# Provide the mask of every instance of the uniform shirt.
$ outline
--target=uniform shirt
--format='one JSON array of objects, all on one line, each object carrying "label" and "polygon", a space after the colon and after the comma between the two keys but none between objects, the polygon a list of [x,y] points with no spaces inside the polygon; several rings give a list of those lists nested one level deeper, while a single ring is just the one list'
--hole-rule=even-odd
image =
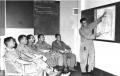
[{"label": "uniform shirt", "polygon": [[26,45],[32,50],[28,51],[33,54],[37,54],[37,50],[35,45],[33,44],[31,45]]},{"label": "uniform shirt", "polygon": [[96,30],[97,24],[101,22],[101,19],[99,19],[91,23],[84,27],[81,27],[79,31],[79,32],[81,36],[81,45],[85,45],[89,47],[89,45],[93,45],[93,41],[91,40],[95,39],[96,35]]},{"label": "uniform shirt", "polygon": [[96,30],[97,24],[101,22],[101,20],[99,19],[97,20],[96,21],[91,23],[88,25],[84,27],[81,27],[79,31],[79,32],[81,36],[81,47],[80,45],[81,49],[81,52],[87,51],[86,52],[89,50],[94,48],[93,39],[95,39],[96,35]]},{"label": "uniform shirt", "polygon": [[18,72],[16,73],[21,72],[22,72],[21,64],[17,62],[17,58],[18,60],[20,58],[15,49],[13,48],[14,49],[6,48],[5,47],[5,51],[6,51],[4,56],[5,58],[5,64],[7,72],[14,73]]},{"label": "uniform shirt", "polygon": [[95,39],[96,31],[97,23],[98,25],[101,21],[101,18],[99,18],[99,19],[89,24],[85,27],[81,27],[79,31],[79,32],[81,36],[81,42],[86,42],[87,39],[88,43],[90,41],[91,43],[91,40]]},{"label": "uniform shirt", "polygon": [[33,55],[31,52],[32,51],[27,45],[19,44],[17,47],[17,51],[19,55],[21,58],[22,59],[26,61],[31,60]]},{"label": "uniform shirt", "polygon": [[10,61],[15,62],[18,58],[19,60],[19,56],[14,48],[13,49],[5,48],[6,51],[4,56],[5,56],[6,59]]},{"label": "uniform shirt", "polygon": [[61,50],[65,51],[65,49],[70,50],[72,49],[62,41],[60,41],[60,45],[57,41],[56,39],[55,41],[53,41],[52,45],[52,49],[53,51],[57,51],[57,53],[60,49]]},{"label": "uniform shirt", "polygon": [[37,49],[37,51],[41,51],[42,53],[42,50],[51,50],[52,46],[51,48],[51,45],[50,45],[44,41],[42,42],[37,42],[35,45]]}]

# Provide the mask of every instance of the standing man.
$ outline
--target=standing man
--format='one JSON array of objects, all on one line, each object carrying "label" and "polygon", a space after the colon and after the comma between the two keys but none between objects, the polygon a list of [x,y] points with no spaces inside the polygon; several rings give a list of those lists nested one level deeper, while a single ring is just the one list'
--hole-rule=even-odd
[{"label": "standing man", "polygon": [[[82,73],[86,73],[87,72],[92,73],[93,70],[95,65],[95,51],[93,42],[93,38],[94,40],[95,38],[100,36],[101,34],[102,33],[97,33],[96,34],[95,29],[100,22],[101,22],[103,17],[105,17],[106,11],[101,17],[96,20],[96,21],[89,24],[87,23],[87,19],[86,18],[82,18],[80,21],[81,25],[81,29],[80,27],[79,32],[81,36],[81,42],[80,51],[80,55],[81,63],[80,64]],[[86,66],[88,65],[88,67],[86,70]]]}]

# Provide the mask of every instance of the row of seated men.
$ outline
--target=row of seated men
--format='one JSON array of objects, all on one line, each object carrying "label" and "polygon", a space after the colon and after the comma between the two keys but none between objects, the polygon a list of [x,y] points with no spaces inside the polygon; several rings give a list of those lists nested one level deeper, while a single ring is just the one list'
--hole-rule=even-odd
[{"label": "row of seated men", "polygon": [[[48,44],[45,40],[45,36],[43,34],[39,34],[38,36],[38,40],[35,44],[35,38],[34,36],[30,34],[31,35],[20,35],[18,38],[19,44],[17,44],[15,39],[12,37],[7,37],[4,39],[4,43],[6,46],[6,51],[4,57],[5,55],[5,58],[14,64],[17,71],[21,72],[21,67],[20,69],[21,65],[18,63],[30,64],[31,69],[32,68],[35,68],[37,71],[37,76],[44,76],[42,75],[41,75],[41,71],[46,71],[49,76],[56,76],[61,74],[61,71],[67,71],[65,72],[72,71],[76,71],[74,67],[76,66],[76,57],[72,52],[70,47],[64,43],[61,39],[61,35],[59,34],[55,34],[55,36],[56,40],[52,42],[52,46]],[[57,70],[58,71],[53,71],[53,68]]]}]

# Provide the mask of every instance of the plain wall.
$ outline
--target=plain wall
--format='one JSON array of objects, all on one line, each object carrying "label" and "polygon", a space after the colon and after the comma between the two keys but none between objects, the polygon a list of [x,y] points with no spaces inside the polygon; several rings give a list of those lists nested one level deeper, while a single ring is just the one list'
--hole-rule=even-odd
[{"label": "plain wall", "polygon": [[80,47],[79,42],[80,42],[79,40],[78,27],[78,22],[79,24],[78,19],[79,13],[78,15],[74,15],[73,10],[75,8],[76,8],[80,9],[78,8],[79,4],[78,0],[76,0],[72,1],[74,0],[68,1],[67,0],[63,1],[61,0],[60,5],[60,31],[62,38],[63,41],[71,47],[72,51],[76,56],[77,57],[77,61],[80,61],[79,52],[79,45]]},{"label": "plain wall", "polygon": [[[95,61],[96,65],[94,65],[98,68],[113,74],[119,76],[120,76],[120,69],[119,71],[120,65],[120,60],[119,62],[120,54],[120,44],[118,43],[107,42],[101,41],[94,41],[95,49]],[[87,9],[96,7],[109,4],[120,1],[120,0],[85,0],[84,3],[84,5],[82,9],[84,10]]]}]

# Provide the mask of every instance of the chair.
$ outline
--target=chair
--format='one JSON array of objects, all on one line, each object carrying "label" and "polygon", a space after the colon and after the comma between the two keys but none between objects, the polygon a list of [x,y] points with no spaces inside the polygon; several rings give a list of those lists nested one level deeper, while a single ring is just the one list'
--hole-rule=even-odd
[{"label": "chair", "polygon": [[[16,72],[9,72],[8,68],[6,67],[10,66],[12,66],[8,64],[8,60],[7,62],[5,58],[3,58],[4,64],[3,63],[5,71],[5,75],[9,75],[7,76],[11,75],[15,76],[13,75],[22,76],[23,76],[23,71],[22,73]],[[23,69],[23,64],[22,67]]]},{"label": "chair", "polygon": [[[8,66],[11,66],[12,65],[13,67],[13,64],[8,62],[5,58],[3,58],[5,71],[5,75],[6,75],[10,76],[8,75],[16,76],[26,76],[24,75],[36,76],[37,72],[27,73],[26,72],[25,68],[27,68],[25,67],[29,65],[30,64],[26,64],[20,63],[22,67],[22,72],[16,72],[18,71],[10,72],[9,73]],[[11,67],[9,67],[9,68],[10,68]]]}]

